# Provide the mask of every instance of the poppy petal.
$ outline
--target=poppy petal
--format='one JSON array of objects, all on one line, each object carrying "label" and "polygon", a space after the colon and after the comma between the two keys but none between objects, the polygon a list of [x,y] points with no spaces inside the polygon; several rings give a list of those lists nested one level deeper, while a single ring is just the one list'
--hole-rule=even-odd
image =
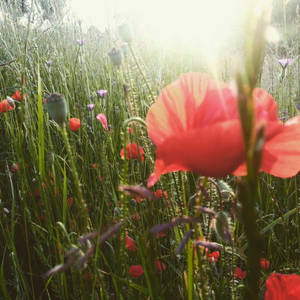
[{"label": "poppy petal", "polygon": [[154,174],[148,179],[148,187],[154,184],[161,175],[170,172],[181,170],[191,170],[205,176],[221,177],[232,172],[240,165],[243,160],[243,140],[239,120],[222,122],[189,131],[177,136],[173,136],[166,139],[157,149],[156,155],[155,170]]},{"label": "poppy petal", "polygon": [[197,73],[188,73],[180,76],[179,79],[164,88],[154,104],[151,107],[147,115],[146,121],[147,125],[148,133],[153,142],[157,145],[163,142],[168,137],[172,135],[181,134],[182,132],[193,128],[194,119],[193,117],[205,97],[207,89],[214,87],[217,88],[217,82],[209,77],[208,75]]},{"label": "poppy petal", "polygon": [[300,117],[296,117],[286,122],[281,131],[266,142],[264,148],[261,166],[261,170],[272,175],[283,178],[291,177],[295,175],[299,172],[300,168]]},{"label": "poppy petal", "polygon": [[99,114],[95,117],[102,123],[103,128],[108,131],[109,130],[107,120],[105,115],[103,114]]},{"label": "poppy petal", "polygon": [[286,275],[286,274],[275,273],[270,275],[266,281],[266,287],[265,300],[281,300],[285,299],[294,300],[300,300],[300,276],[295,274]]}]

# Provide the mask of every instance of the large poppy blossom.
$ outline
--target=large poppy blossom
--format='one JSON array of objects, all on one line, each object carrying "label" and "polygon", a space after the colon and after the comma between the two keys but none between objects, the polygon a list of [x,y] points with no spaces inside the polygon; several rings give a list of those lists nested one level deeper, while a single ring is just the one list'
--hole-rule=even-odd
[{"label": "large poppy blossom", "polygon": [[[148,182],[149,187],[155,184],[162,174],[177,171],[192,171],[205,176],[220,177],[233,173],[240,176],[246,174],[244,144],[238,110],[237,95],[230,87],[203,74],[197,73],[188,73],[180,76],[178,80],[165,87],[147,114],[146,122],[149,136],[157,147],[154,173],[149,177]],[[268,93],[261,89],[255,89],[253,95],[256,117],[256,126],[264,121],[266,131],[265,135],[266,141],[264,146],[261,170],[279,177],[289,177],[295,175],[300,169],[300,118],[295,118],[284,124],[277,118],[277,107],[275,101]]]},{"label": "large poppy blossom", "polygon": [[265,300],[300,300],[300,276],[299,276],[295,274],[287,275],[285,274],[275,273],[270,275],[266,281],[266,287]]}]

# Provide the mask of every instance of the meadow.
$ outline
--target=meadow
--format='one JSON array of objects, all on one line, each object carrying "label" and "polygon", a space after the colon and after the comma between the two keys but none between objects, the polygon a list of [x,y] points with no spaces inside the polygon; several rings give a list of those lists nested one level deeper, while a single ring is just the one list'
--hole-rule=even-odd
[{"label": "meadow", "polygon": [[[228,45],[223,55],[219,55],[214,68],[203,58],[164,47],[137,34],[127,23],[101,32],[95,28],[84,31],[80,22],[55,20],[45,21],[29,14],[24,23],[13,8],[0,6],[0,103],[0,299],[295,299],[300,297],[300,253],[299,177],[300,165],[300,120],[284,123],[297,115],[300,104],[300,22],[299,7],[294,19],[272,24],[282,36],[280,41],[267,41],[264,34],[268,26],[263,16],[257,18],[240,40]],[[274,156],[265,164],[270,146],[283,126],[292,127],[294,131],[275,145],[278,157]],[[205,133],[186,136],[187,129],[182,124],[192,115],[199,127],[207,126]],[[230,114],[235,127],[212,127],[223,115]],[[192,109],[200,94],[207,106],[199,115]],[[282,277],[281,285],[266,281],[274,273]],[[275,102],[264,92],[255,94],[255,86],[271,94]],[[161,140],[168,139],[171,132],[177,139],[170,138],[163,146]],[[245,170],[235,171],[245,161]],[[275,292],[284,298],[275,298]],[[237,69],[236,60],[241,61]]]}]

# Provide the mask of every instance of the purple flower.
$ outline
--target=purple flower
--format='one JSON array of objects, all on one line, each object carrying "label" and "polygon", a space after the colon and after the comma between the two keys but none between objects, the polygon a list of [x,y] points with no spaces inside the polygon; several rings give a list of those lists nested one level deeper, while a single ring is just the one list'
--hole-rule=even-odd
[{"label": "purple flower", "polygon": [[46,65],[50,65],[54,62],[51,60],[47,60],[46,63]]},{"label": "purple flower", "polygon": [[81,46],[83,45],[84,41],[81,39],[77,39],[77,43]]},{"label": "purple flower", "polygon": [[97,93],[101,98],[105,98],[104,97],[108,92],[109,91],[105,90],[100,89],[102,90],[97,90]]},{"label": "purple flower", "polygon": [[293,62],[293,59],[289,58],[282,58],[284,59],[279,59],[278,61],[282,67],[284,69]]},{"label": "purple flower", "polygon": [[94,109],[95,105],[93,104],[89,104],[87,105],[88,109],[92,111]]}]

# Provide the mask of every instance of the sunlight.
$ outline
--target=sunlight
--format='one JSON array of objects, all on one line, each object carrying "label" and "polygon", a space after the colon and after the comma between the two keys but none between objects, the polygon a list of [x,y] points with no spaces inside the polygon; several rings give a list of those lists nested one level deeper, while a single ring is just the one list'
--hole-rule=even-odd
[{"label": "sunlight", "polygon": [[201,48],[201,52],[212,56],[221,46],[225,42],[229,40],[240,30],[245,10],[245,5],[248,0],[212,0],[208,1],[200,0],[154,0],[150,1],[146,0],[87,0],[83,1],[79,0],[69,0],[70,6],[75,15],[88,25],[93,25],[102,30],[106,27],[112,25],[118,25],[118,22],[128,21],[135,26],[135,31],[139,31],[160,43],[165,45],[179,42],[181,47],[196,48]]}]

